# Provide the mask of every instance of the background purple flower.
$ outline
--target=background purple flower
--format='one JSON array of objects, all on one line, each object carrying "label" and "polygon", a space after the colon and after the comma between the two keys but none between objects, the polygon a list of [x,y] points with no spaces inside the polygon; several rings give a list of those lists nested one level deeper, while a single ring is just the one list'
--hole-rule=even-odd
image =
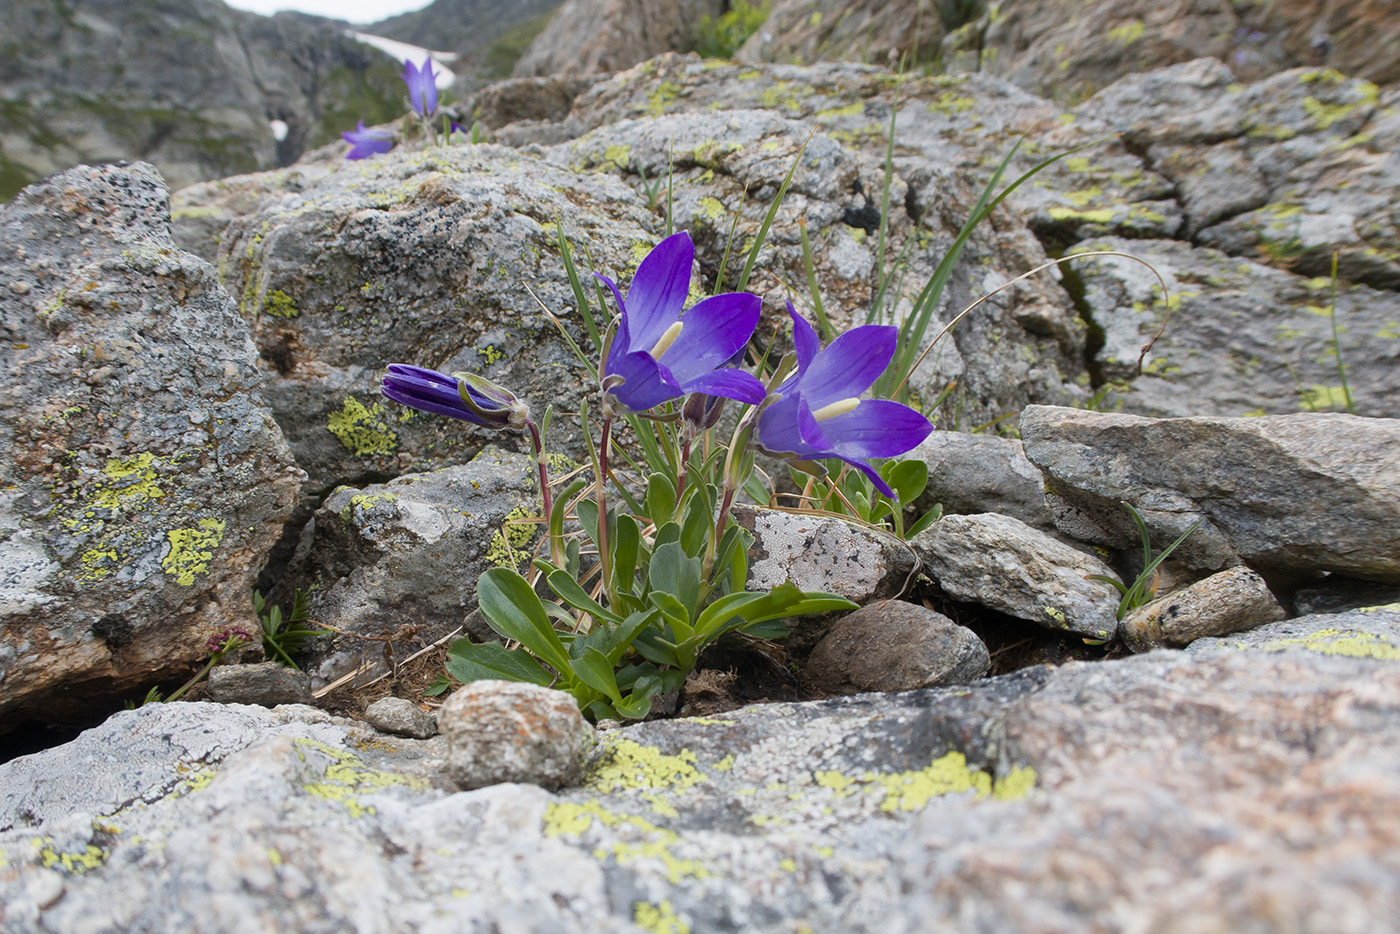
[{"label": "background purple flower", "polygon": [[689,289],[694,249],[689,233],[682,231],[660,242],[639,265],[625,300],[611,278],[597,276],[611,288],[621,312],[617,330],[609,346],[601,373],[606,393],[615,403],[637,413],[688,393],[700,392],[757,405],[766,396],[762,384],[748,372],[723,366],[747,344],[760,317],[761,299],[749,293],[727,293],[705,299],[681,315]]},{"label": "background purple flower", "polygon": [[436,78],[432,69],[432,58],[427,57],[421,67],[408,60],[404,61],[404,70],[400,75],[408,85],[411,107],[423,117],[430,117],[436,110],[438,101],[437,97]]},{"label": "background purple flower", "polygon": [[788,309],[793,322],[797,369],[777,390],[778,400],[770,404],[760,416],[756,433],[758,447],[771,454],[809,460],[837,458],[865,473],[882,493],[893,498],[894,494],[867,459],[895,457],[916,447],[932,430],[932,425],[918,412],[902,404],[886,400],[862,400],[858,397],[879,378],[896,352],[897,328],[875,325],[857,327],[839,336],[823,350],[817,334],[788,302]]},{"label": "background purple flower", "polygon": [[347,153],[346,158],[351,160],[362,159],[374,155],[387,152],[394,147],[394,143],[391,135],[385,131],[377,130],[366,130],[362,120],[357,123],[357,130],[341,132],[342,138],[352,146],[351,150]]}]

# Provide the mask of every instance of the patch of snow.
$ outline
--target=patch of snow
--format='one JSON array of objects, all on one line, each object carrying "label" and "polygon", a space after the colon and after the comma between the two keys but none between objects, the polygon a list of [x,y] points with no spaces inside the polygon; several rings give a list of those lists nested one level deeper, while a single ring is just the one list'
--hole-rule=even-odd
[{"label": "patch of snow", "polygon": [[379,36],[348,30],[346,34],[358,41],[381,50],[401,62],[409,60],[419,63],[426,57],[431,57],[435,68],[435,86],[441,90],[451,85],[457,75],[445,64],[456,59],[457,55],[453,52],[435,51]]},{"label": "patch of snow", "polygon": [[279,142],[285,140],[289,132],[289,127],[287,123],[279,119],[274,119],[269,122],[272,135],[275,140]]}]

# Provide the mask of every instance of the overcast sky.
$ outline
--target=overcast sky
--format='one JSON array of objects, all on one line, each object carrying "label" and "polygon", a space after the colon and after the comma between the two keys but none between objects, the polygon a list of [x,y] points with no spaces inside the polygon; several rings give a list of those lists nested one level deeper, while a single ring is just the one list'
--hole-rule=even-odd
[{"label": "overcast sky", "polygon": [[230,6],[263,14],[269,14],[282,10],[295,10],[349,21],[355,23],[372,23],[390,16],[426,7],[432,0],[226,0]]}]

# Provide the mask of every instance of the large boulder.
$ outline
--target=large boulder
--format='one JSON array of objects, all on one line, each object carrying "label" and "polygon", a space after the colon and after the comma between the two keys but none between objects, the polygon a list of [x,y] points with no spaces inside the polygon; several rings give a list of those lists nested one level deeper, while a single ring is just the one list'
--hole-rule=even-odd
[{"label": "large boulder", "polygon": [[704,18],[718,19],[729,5],[723,0],[566,0],[516,63],[513,72],[516,77],[618,72],[665,52],[693,49]]},{"label": "large boulder", "polygon": [[6,544],[0,551],[0,722],[7,728],[27,719],[57,720],[81,715],[125,692],[177,676],[207,654],[206,641],[221,626],[237,623],[255,629],[249,587],[295,504],[302,477],[265,403],[248,329],[207,263],[177,248],[171,235],[167,188],[154,167],[138,164],[128,167],[79,167],[25,190],[0,212],[0,314],[6,338],[0,346],[0,524]]},{"label": "large boulder", "polygon": [[[1036,668],[963,686],[742,709],[716,717],[651,722],[606,732],[578,785],[552,794],[534,785],[504,783],[460,793],[447,781],[448,741],[390,737],[304,707],[258,708],[201,704],[156,705],[120,714],[65,746],[0,766],[0,924],[17,934],[102,928],[151,931],[438,930],[445,923],[573,932],[657,930],[792,932],[795,919],[820,931],[1173,930],[1188,892],[1190,930],[1247,931],[1326,929],[1358,934],[1385,929],[1400,910],[1400,780],[1400,672],[1393,652],[1347,657],[1295,647],[1215,654],[1155,653],[1120,661]],[[501,756],[534,739],[527,725],[501,733]],[[1400,614],[1380,612],[1361,625],[1393,632]]]},{"label": "large boulder", "polygon": [[1141,539],[1124,503],[1132,505],[1141,515],[1159,549],[1200,521],[1200,525],[1172,556],[1192,567],[1213,570],[1242,563],[1295,586],[1328,571],[1376,581],[1400,581],[1400,421],[1324,413],[1248,418],[1192,418],[1160,419],[1034,406],[1022,413],[1020,425],[1027,456],[1046,476],[1047,498],[1060,530],[1080,540],[1118,548],[1133,548]]}]

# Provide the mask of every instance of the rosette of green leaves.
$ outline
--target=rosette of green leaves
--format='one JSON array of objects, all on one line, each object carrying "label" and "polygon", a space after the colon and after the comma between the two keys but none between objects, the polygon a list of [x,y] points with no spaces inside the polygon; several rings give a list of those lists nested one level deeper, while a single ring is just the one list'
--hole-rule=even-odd
[{"label": "rosette of green leaves", "polygon": [[[788,582],[770,592],[744,591],[752,534],[732,523],[715,542],[716,488],[712,483],[695,484],[677,503],[676,484],[666,473],[654,472],[636,512],[610,511],[606,538],[599,535],[597,504],[584,499],[576,507],[584,535],[595,544],[606,540],[611,560],[613,587],[606,606],[579,583],[576,548],[571,548],[566,567],[535,561],[556,600],[543,600],[519,573],[498,567],[483,573],[476,590],[480,607],[492,629],[519,647],[459,640],[449,648],[447,671],[462,682],[488,678],[525,681],[562,689],[575,697],[581,708],[595,718],[640,719],[647,715],[657,694],[679,690],[703,649],[727,633],[738,631],[766,637],[781,636],[783,617],[856,608],[854,603],[833,594],[804,591]],[[562,511],[567,497],[561,497],[555,511]],[[562,515],[550,519],[562,525]]]}]

